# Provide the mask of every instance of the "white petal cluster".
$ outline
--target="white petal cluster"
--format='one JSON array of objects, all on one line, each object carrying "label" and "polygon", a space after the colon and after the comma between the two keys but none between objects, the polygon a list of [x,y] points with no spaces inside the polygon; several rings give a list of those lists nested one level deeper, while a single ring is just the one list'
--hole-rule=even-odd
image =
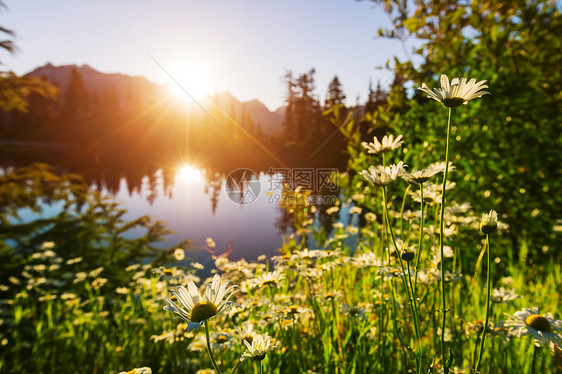
[{"label": "white petal cluster", "polygon": [[199,290],[193,281],[187,281],[187,288],[179,285],[176,290],[171,291],[176,298],[180,305],[170,299],[166,300],[168,304],[163,309],[169,311],[176,313],[183,319],[188,322],[188,327],[189,331],[200,327],[203,321],[232,307],[234,304],[228,300],[237,292],[235,285],[230,286],[228,281],[222,280],[217,273],[213,278],[211,283]]},{"label": "white petal cluster", "polygon": [[175,249],[173,254],[174,258],[178,261],[181,261],[185,259],[185,252],[182,248],[178,248],[176,249]]},{"label": "white petal cluster", "polygon": [[515,294],[515,289],[506,289],[503,287],[498,288],[500,289],[493,289],[492,294],[491,296],[490,294],[490,300],[495,303],[508,303],[511,301],[521,297],[521,296]]},{"label": "white petal cluster", "polygon": [[382,139],[382,144],[375,136],[372,143],[362,142],[362,146],[367,149],[369,154],[377,154],[377,153],[390,151],[400,147],[402,144],[402,135],[397,136],[395,140],[394,135],[385,135]]},{"label": "white petal cluster", "polygon": [[483,213],[480,228],[481,232],[485,234],[489,234],[494,232],[497,230],[498,222],[498,215],[496,211],[491,209],[489,213]]},{"label": "white petal cluster", "polygon": [[255,278],[248,281],[248,284],[251,288],[267,286],[277,285],[280,280],[284,279],[284,275],[283,275],[281,270],[277,270],[273,272],[267,272],[263,273]]},{"label": "white petal cluster", "polygon": [[438,165],[433,166],[433,165],[426,169],[418,170],[414,170],[410,172],[403,170],[400,176],[407,182],[411,184],[413,183],[418,184],[424,183],[430,178],[444,171],[445,170]]},{"label": "white petal cluster", "polygon": [[398,176],[402,174],[406,165],[405,166],[401,160],[398,164],[384,167],[376,167],[372,166],[367,170],[362,171],[361,175],[371,183],[377,186],[385,186],[396,180]]},{"label": "white petal cluster", "polygon": [[135,368],[129,371],[125,371],[118,373],[121,374],[152,374],[152,372],[151,368],[147,367],[143,367],[139,368]]},{"label": "white petal cluster", "polygon": [[427,93],[429,98],[436,100],[446,107],[456,107],[462,104],[467,104],[470,100],[481,97],[486,94],[491,94],[483,89],[488,88],[485,81],[476,82],[474,78],[469,81],[465,78],[454,78],[450,83],[448,77],[444,73],[441,77],[441,88],[430,89],[425,83],[418,89]]},{"label": "white petal cluster", "polygon": [[259,334],[254,336],[251,345],[248,341],[244,341],[245,346],[247,347],[248,351],[244,353],[240,359],[242,361],[247,358],[253,358],[258,361],[260,361],[264,358],[266,353],[274,349],[275,347],[270,336],[266,333],[264,334]]},{"label": "white petal cluster", "polygon": [[562,337],[559,332],[562,332],[562,320],[557,320],[553,318],[551,312],[546,315],[540,315],[537,307],[531,308],[523,308],[523,310],[516,312],[513,316],[507,314],[511,319],[505,322],[505,326],[510,328],[511,334],[519,337],[523,336],[532,335],[534,340],[534,344],[539,347],[547,344],[552,350],[555,344],[562,349]]}]

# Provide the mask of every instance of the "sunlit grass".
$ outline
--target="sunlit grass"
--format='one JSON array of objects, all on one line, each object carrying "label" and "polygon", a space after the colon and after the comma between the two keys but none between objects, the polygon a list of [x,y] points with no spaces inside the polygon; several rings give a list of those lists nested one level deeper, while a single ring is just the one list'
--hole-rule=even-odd
[{"label": "sunlit grass", "polygon": [[[390,368],[397,373],[415,369],[414,325],[407,303],[400,291],[400,271],[393,267],[370,265],[358,259],[371,252],[364,248],[352,255],[348,248],[338,248],[336,242],[331,252],[325,250],[293,253],[278,257],[272,262],[250,263],[219,258],[216,265],[224,277],[239,285],[242,292],[235,301],[241,305],[228,313],[210,318],[211,345],[221,370],[232,369],[247,350],[243,340],[252,333],[241,333],[241,325],[251,325],[254,333],[270,335],[276,348],[268,351],[262,363],[264,372],[281,373],[311,370],[315,372],[385,372]],[[0,366],[3,372],[57,371],[50,368],[64,368],[63,372],[119,372],[128,368],[147,366],[156,371],[192,372],[212,366],[205,351],[205,334],[203,330],[188,332],[187,325],[162,309],[171,289],[189,279],[199,281],[192,271],[178,268],[153,269],[149,266],[127,268],[131,281],[116,290],[104,289],[99,280],[104,274],[98,270],[85,275],[73,274],[68,287],[45,293],[43,285],[56,281],[39,265],[52,266],[52,261],[42,258],[35,260],[37,271],[44,272],[45,281],[24,274],[2,291],[8,296],[2,302],[2,326]],[[533,343],[528,339],[511,336],[501,323],[506,320],[505,313],[512,314],[525,307],[538,306],[545,312],[558,313],[559,298],[556,286],[561,283],[559,265],[551,264],[542,269],[512,268],[497,282],[507,288],[514,288],[520,297],[508,302],[492,303],[488,344],[482,361],[482,372],[497,373],[530,372]],[[469,372],[482,323],[484,308],[485,281],[466,275],[451,282],[448,289],[451,304],[446,341],[454,356],[454,367]],[[430,364],[439,354],[439,317],[435,312],[439,306],[437,278],[430,275],[418,284],[420,323],[425,354]],[[547,373],[554,366],[553,353],[545,346],[539,353],[535,369]],[[277,281],[266,284],[262,281],[268,268],[279,272]],[[253,360],[246,360],[239,365],[239,372],[254,372]]]}]

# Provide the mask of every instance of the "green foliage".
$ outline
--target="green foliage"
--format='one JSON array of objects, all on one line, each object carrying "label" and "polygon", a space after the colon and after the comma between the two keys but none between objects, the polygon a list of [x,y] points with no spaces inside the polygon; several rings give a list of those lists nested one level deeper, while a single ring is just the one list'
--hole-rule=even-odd
[{"label": "green foliage", "polygon": [[58,93],[58,89],[39,78],[33,77],[19,77],[12,72],[0,72],[0,110],[8,112],[13,111],[27,112],[29,108],[28,98],[35,94],[39,95],[46,98],[55,98]]},{"label": "green foliage", "polygon": [[[36,94],[48,98],[55,98],[59,91],[53,86],[38,78],[30,77],[19,77],[13,72],[0,71],[0,110],[8,112],[13,111],[27,112],[29,105],[27,101],[32,94]],[[0,40],[0,49],[6,50],[10,53],[15,53],[16,47],[12,39],[15,34],[13,31],[0,26],[0,33],[5,35],[9,38],[5,40]],[[0,8],[6,7],[4,3],[0,1]]]},{"label": "green foliage", "polygon": [[556,191],[562,190],[562,180],[559,175],[562,111],[562,73],[558,67],[562,64],[562,16],[553,1],[542,1],[419,1],[414,5],[401,1],[374,1],[383,4],[393,21],[391,30],[380,30],[380,36],[403,39],[414,36],[420,42],[411,61],[394,60],[393,68],[400,85],[395,85],[389,95],[389,100],[383,112],[374,113],[377,124],[392,127],[413,145],[406,156],[405,162],[414,168],[424,168],[420,161],[430,162],[440,160],[444,142],[446,112],[437,104],[426,99],[417,91],[411,99],[404,87],[418,87],[424,82],[433,88],[442,72],[450,77],[461,76],[488,81],[491,96],[454,110],[452,153],[458,170],[453,177],[458,184],[459,190],[478,212],[495,208],[510,226],[510,242],[502,246],[509,252],[515,253],[524,241],[529,245],[532,259],[555,256],[560,234],[553,229],[561,215],[562,197]]},{"label": "green foliage", "polygon": [[[162,312],[160,302],[154,298],[163,286],[156,276],[150,274],[151,267],[128,269],[121,269],[129,280],[123,283],[118,291],[100,283],[99,278],[73,271],[70,266],[66,266],[71,282],[67,285],[59,285],[56,290],[44,293],[46,285],[34,283],[23,275],[17,276],[18,284],[11,283],[10,291],[2,294],[0,334],[3,348],[0,352],[0,370],[4,373],[29,373],[94,372],[116,373],[142,362],[156,370],[178,370],[178,352],[161,343],[154,343],[152,338],[168,331],[170,335],[176,334],[175,322]],[[44,271],[42,275],[48,284],[60,279]],[[177,327],[177,341],[183,340],[183,328]],[[48,264],[44,259],[35,266]]]}]

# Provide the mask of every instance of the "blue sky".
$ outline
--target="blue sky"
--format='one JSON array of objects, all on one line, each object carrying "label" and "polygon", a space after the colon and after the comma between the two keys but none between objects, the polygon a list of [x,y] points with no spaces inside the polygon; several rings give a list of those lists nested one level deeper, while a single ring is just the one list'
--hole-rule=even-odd
[{"label": "blue sky", "polygon": [[394,55],[406,60],[407,45],[376,37],[378,28],[389,24],[388,17],[380,7],[366,1],[340,0],[212,0],[121,0],[117,1],[65,0],[4,0],[7,8],[0,12],[0,25],[14,30],[19,51],[11,57],[2,51],[0,59],[4,64],[3,68],[22,74],[48,62],[58,65],[71,64],[87,64],[102,72],[145,76],[153,82],[164,84],[170,81],[166,73],[152,60],[151,56],[173,75],[185,75],[181,81],[188,91],[204,86],[206,91],[229,91],[243,101],[257,98],[273,110],[282,105],[285,93],[282,77],[288,69],[300,74],[315,67],[317,92],[322,99],[333,76],[338,74],[349,104],[354,104],[358,95],[365,101],[369,81],[387,83],[393,78],[390,71],[376,69]]}]

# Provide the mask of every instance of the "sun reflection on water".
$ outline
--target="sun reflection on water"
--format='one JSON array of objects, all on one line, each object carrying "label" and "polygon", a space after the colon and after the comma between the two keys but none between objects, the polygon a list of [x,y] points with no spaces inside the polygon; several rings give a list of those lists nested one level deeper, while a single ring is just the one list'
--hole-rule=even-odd
[{"label": "sun reflection on water", "polygon": [[178,175],[176,176],[185,181],[192,182],[200,182],[204,179],[203,178],[201,170],[197,168],[190,165],[182,165],[178,170],[177,174]]}]

